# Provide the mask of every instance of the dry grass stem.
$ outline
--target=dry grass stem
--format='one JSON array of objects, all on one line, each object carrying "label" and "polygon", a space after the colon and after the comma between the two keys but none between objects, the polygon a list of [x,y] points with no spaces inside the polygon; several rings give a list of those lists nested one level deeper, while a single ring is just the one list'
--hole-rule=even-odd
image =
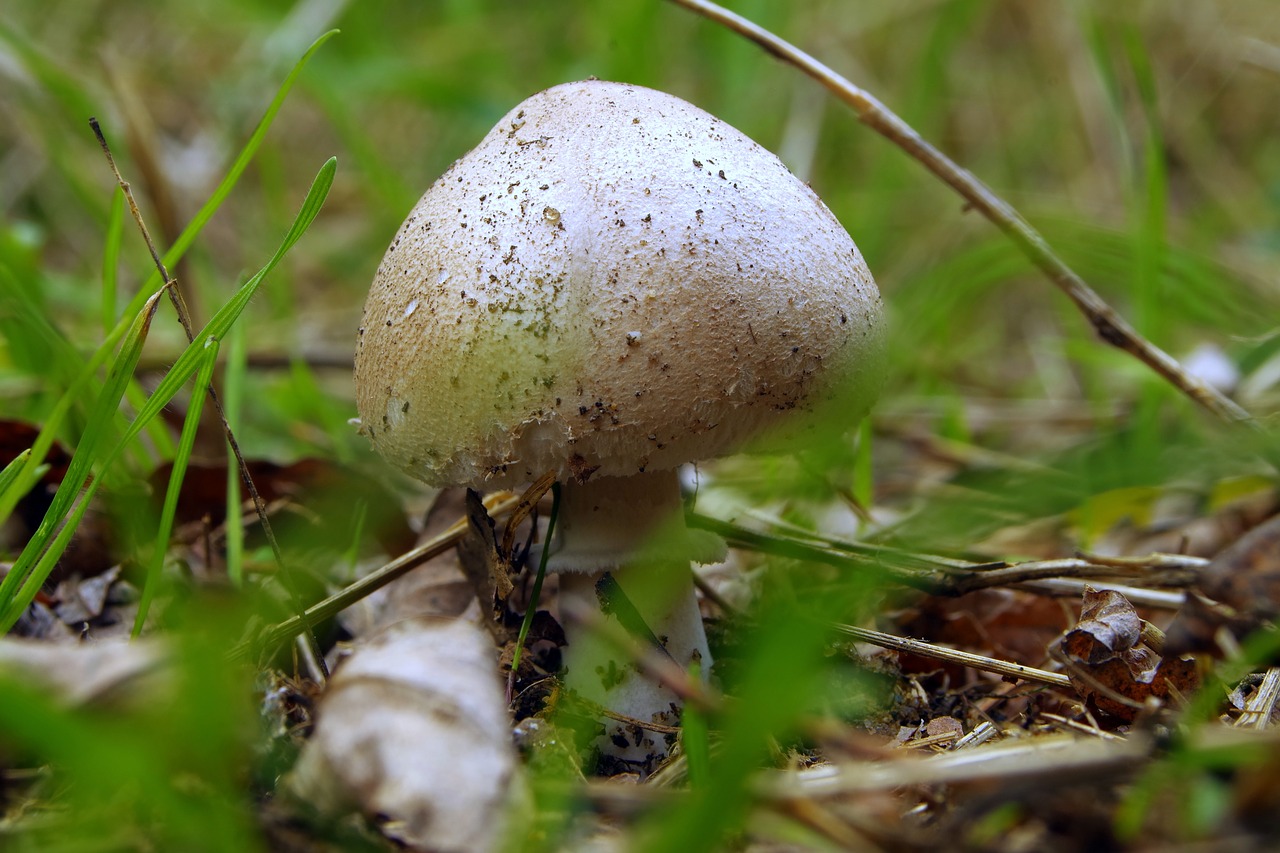
[{"label": "dry grass stem", "polygon": [[1247,703],[1235,725],[1242,728],[1263,729],[1268,728],[1277,702],[1280,698],[1280,668],[1274,667],[1267,670],[1257,690]]},{"label": "dry grass stem", "polygon": [[1123,577],[1149,579],[1159,571],[1162,585],[1186,585],[1208,561],[1197,557],[1161,554],[1123,560],[1108,558],[1104,563],[1085,556],[1014,563],[1003,561],[976,563],[934,555],[914,553],[892,548],[848,542],[814,536],[792,527],[797,535],[782,535],[752,529],[697,513],[688,513],[685,518],[689,526],[714,532],[735,548],[814,562],[852,571],[875,569],[884,573],[886,580],[936,595],[956,596],[982,589],[1064,577],[1091,579]]},{"label": "dry grass stem", "polygon": [[[455,547],[467,531],[467,520],[463,518],[429,540],[346,587],[337,593],[308,608],[299,616],[295,616],[262,630],[253,638],[233,648],[228,656],[233,660],[245,659],[257,651],[272,648],[300,630],[303,624],[314,624],[329,618],[425,562]],[[500,492],[485,498],[485,506],[491,517],[500,517],[510,512],[519,504],[521,496],[506,492]]]},{"label": "dry grass stem", "polygon": [[960,738],[959,732],[949,731],[934,735],[928,736],[911,740],[901,745],[900,749],[918,750],[931,748],[937,746],[946,746],[958,742]]},{"label": "dry grass stem", "polygon": [[1040,720],[1049,722],[1061,729],[1077,732],[1104,740],[1123,741],[1125,738],[1100,729],[1094,724],[1088,724],[1056,714],[1041,711],[1038,716]]},{"label": "dry grass stem", "polygon": [[676,4],[699,14],[752,41],[772,55],[812,77],[854,110],[860,120],[924,165],[1012,239],[1022,252],[1078,307],[1103,341],[1136,357],[1188,397],[1226,422],[1243,422],[1260,429],[1248,412],[1211,386],[1184,371],[1175,359],[1147,341],[1056,255],[1042,236],[1011,206],[993,193],[984,183],[943,154],[871,94],[858,87],[810,55],[754,23],[707,0],[671,0]]},{"label": "dry grass stem", "polygon": [[1003,676],[1032,681],[1056,687],[1071,687],[1071,680],[1066,676],[1061,674],[939,646],[922,641],[897,636],[849,625],[836,625],[837,630],[862,642],[897,651],[907,652],[946,662],[953,663]]},{"label": "dry grass stem", "polygon": [[1045,784],[1056,787],[1102,776],[1125,778],[1152,756],[1152,746],[1143,735],[1113,742],[1062,735],[1011,740],[981,748],[947,752],[917,760],[854,762],[820,766],[798,771],[773,771],[760,775],[756,788],[766,798],[828,797],[875,791],[889,791],[909,786],[950,784],[987,781],[1005,785]]},{"label": "dry grass stem", "polygon": [[[1102,587],[1118,592],[1136,606],[1166,610],[1177,610],[1183,605],[1185,592],[1153,589],[1122,584],[1106,583]],[[1047,578],[1016,584],[1017,588],[1044,595],[1077,599],[1082,596],[1086,587],[1099,588],[1099,583],[1069,578]]]},{"label": "dry grass stem", "polygon": [[957,740],[953,748],[957,750],[976,747],[985,743],[998,735],[999,731],[995,725],[988,720],[984,720],[970,732]]}]

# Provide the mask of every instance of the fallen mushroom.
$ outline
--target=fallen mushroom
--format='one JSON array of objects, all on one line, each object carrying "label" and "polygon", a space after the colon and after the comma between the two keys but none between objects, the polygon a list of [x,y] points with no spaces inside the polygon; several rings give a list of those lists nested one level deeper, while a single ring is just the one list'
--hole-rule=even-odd
[{"label": "fallen mushroom", "polygon": [[[688,563],[723,553],[683,528],[677,466],[741,450],[749,440],[783,446],[856,424],[881,386],[883,352],[879,294],[855,244],[819,198],[770,153],[730,126],[674,96],[630,85],[590,80],[556,86],[522,102],[425,192],[386,252],[366,302],[356,357],[356,393],[363,429],[382,456],[427,483],[509,488],[553,470],[564,483],[559,540],[549,561],[564,596],[597,608],[595,584],[607,571],[680,667],[711,664]],[[569,624],[566,685],[618,714],[648,722],[676,723],[680,701]],[[651,732],[609,721],[602,747],[617,758],[643,765],[666,754],[667,744]]]}]

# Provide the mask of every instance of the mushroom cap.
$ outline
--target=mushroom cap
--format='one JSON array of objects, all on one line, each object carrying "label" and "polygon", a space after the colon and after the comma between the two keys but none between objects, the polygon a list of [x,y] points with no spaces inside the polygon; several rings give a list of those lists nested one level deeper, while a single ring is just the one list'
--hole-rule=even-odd
[{"label": "mushroom cap", "polygon": [[769,152],[726,123],[673,96],[632,85],[591,80],[558,85],[522,102],[425,192],[382,259],[365,306],[355,362],[356,399],[364,430],[385,459],[435,485],[514,486],[554,469],[560,477],[624,476],[735,452],[750,440],[782,428],[787,440],[831,425],[831,417],[794,417],[828,408],[842,430],[859,421],[880,388],[884,368],[879,292],[855,244],[821,200]]}]

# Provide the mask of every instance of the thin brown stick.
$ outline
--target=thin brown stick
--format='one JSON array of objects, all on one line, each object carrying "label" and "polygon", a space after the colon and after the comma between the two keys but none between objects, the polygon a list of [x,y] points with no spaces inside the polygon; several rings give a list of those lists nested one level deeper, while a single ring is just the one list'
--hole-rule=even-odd
[{"label": "thin brown stick", "polygon": [[805,52],[750,21],[707,0],[671,0],[678,5],[703,16],[752,41],[767,52],[812,77],[854,110],[860,121],[881,134],[925,166],[1012,239],[1022,252],[1077,306],[1103,341],[1136,357],[1189,398],[1227,422],[1242,422],[1261,429],[1246,410],[1207,384],[1185,372],[1177,361],[1143,337],[1056,255],[1042,236],[1012,207],[978,179],[939,151],[881,102]]},{"label": "thin brown stick", "polygon": [[837,625],[835,629],[860,641],[892,650],[907,652],[996,674],[1044,684],[1056,687],[1072,687],[1071,680],[1065,675],[970,653],[960,651],[909,638],[901,637],[850,625]]},{"label": "thin brown stick", "polygon": [[[269,651],[301,630],[304,625],[314,624],[326,620],[411,570],[456,546],[467,530],[467,521],[464,517],[432,538],[330,596],[308,608],[302,613],[259,631],[253,638],[234,647],[228,654],[230,660],[243,660],[258,652]],[[520,501],[519,496],[503,492],[488,497],[484,503],[491,517],[500,517],[511,511]]]},{"label": "thin brown stick", "polygon": [[[303,655],[316,680],[323,682],[328,678],[327,666],[311,623],[306,621],[304,607],[269,520],[266,505],[251,476],[245,459],[226,416],[219,397],[212,383],[208,386],[208,394],[220,420],[226,440],[236,460],[240,473],[253,502],[259,521],[280,571],[281,578],[296,613],[303,618],[302,627],[305,643]],[[194,332],[186,305],[176,280],[172,278],[152,239],[133,195],[129,182],[125,180],[117,165],[96,117],[90,117],[89,124],[124,195],[156,268],[160,274],[189,343],[194,340]]]}]

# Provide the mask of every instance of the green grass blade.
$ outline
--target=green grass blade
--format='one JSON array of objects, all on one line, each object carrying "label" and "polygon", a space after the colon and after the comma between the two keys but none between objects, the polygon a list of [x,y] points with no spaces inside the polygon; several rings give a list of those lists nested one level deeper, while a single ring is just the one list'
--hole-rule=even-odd
[{"label": "green grass blade", "polygon": [[205,344],[178,446],[173,462],[156,538],[155,549],[148,567],[132,632],[134,638],[140,635],[157,588],[168,546],[182,485],[196,438],[201,414],[217,361],[219,347],[217,338],[208,338]]},{"label": "green grass blade", "polygon": [[[243,326],[235,325],[228,338],[228,352],[224,369],[223,400],[224,413],[228,427],[236,435],[241,422],[241,413],[247,362],[247,350]],[[237,587],[243,583],[244,529],[241,522],[242,512],[241,473],[236,465],[228,465],[226,475],[226,561],[229,579]]]},{"label": "green grass blade", "polygon": [[[54,531],[70,509],[98,458],[95,454],[107,424],[114,415],[134,370],[161,292],[154,293],[136,319],[94,408],[94,413],[49,512],[0,587],[0,633],[10,629],[33,598],[54,564],[44,556],[47,550],[54,561],[61,552],[54,553],[50,545],[59,542],[63,549],[70,536],[54,538]],[[331,158],[321,167],[293,224],[272,259],[223,306],[183,352],[143,406],[111,454],[103,459],[100,468],[104,471],[149,422],[156,418],[203,363],[205,345],[210,339],[224,337],[253,296],[263,279],[270,273],[313,222],[325,200],[336,171],[336,158]],[[37,564],[43,574],[36,573]]]},{"label": "green grass blade", "polygon": [[[241,176],[260,148],[285,99],[307,62],[324,43],[337,34],[339,30],[331,30],[316,39],[287,75],[257,126],[218,186],[164,255],[163,260],[167,268],[173,269],[234,188]],[[123,313],[126,317],[137,311],[141,304],[142,295],[161,284],[158,270],[148,280]],[[122,319],[112,332],[117,337],[122,333],[126,322]]]},{"label": "green grass blade", "polygon": [[869,418],[863,421],[859,427],[855,466],[853,473],[853,495],[862,507],[869,509],[873,503],[873,492],[874,488],[872,446],[873,440],[873,432]]},{"label": "green grass blade", "polygon": [[[15,599],[22,605],[11,607],[0,618],[0,633],[7,632],[34,598],[64,552],[91,503],[99,486],[103,481],[100,476],[92,480],[70,512],[51,543],[40,553],[34,566],[28,571]],[[17,563],[6,580],[17,575]]]},{"label": "green grass blade", "polygon": [[157,416],[159,412],[198,369],[205,343],[210,337],[225,338],[235,322],[254,296],[262,281],[278,264],[315,219],[332,184],[336,169],[336,158],[330,158],[319,171],[294,223],[270,261],[241,287],[239,291],[213,316],[203,330],[198,333],[159,384],[139,414],[139,418]]},{"label": "green grass blade", "polygon": [[[36,566],[54,540],[55,532],[69,512],[87,480],[95,462],[99,459],[98,450],[103,439],[108,433],[140,355],[162,292],[157,290],[147,301],[143,308],[136,316],[119,354],[110,369],[106,383],[95,403],[83,435],[65,475],[44,518],[0,586],[0,632],[8,631],[30,602],[30,598],[22,601],[17,594],[19,589],[26,589]],[[45,579],[40,576],[35,588]]]},{"label": "green grass blade", "polygon": [[[285,99],[307,63],[323,44],[339,32],[335,29],[327,32],[313,42],[287,75],[253,133],[221,182],[163,257],[166,267],[172,269],[190,247],[197,236],[230,193],[261,145],[273,121],[283,105]],[[154,277],[158,283],[158,271]]]},{"label": "green grass blade", "polygon": [[101,365],[112,351],[112,347],[104,344],[85,366],[77,377],[47,415],[27,458],[25,463],[7,488],[0,489],[0,525],[9,518],[19,500],[32,489],[40,476],[38,470],[42,465],[61,425],[71,407],[80,396]]},{"label": "green grass blade", "polygon": [[[709,722],[705,714],[691,702],[682,709],[680,738],[687,765],[689,785],[693,790],[704,790],[711,782]],[[702,677],[698,660],[689,666],[689,674],[695,682],[700,681]]]},{"label": "green grass blade", "polygon": [[197,370],[201,361],[205,343],[211,338],[225,338],[235,322],[254,296],[261,282],[278,264],[315,219],[332,184],[336,168],[336,158],[330,158],[319,171],[294,223],[270,261],[241,287],[235,295],[220,308],[174,363],[139,413],[138,419],[155,417]]},{"label": "green grass blade", "polygon": [[32,454],[32,450],[28,449],[23,451],[7,464],[4,469],[0,471],[0,495],[5,494],[18,479],[20,473]]},{"label": "green grass blade", "polygon": [[102,276],[101,311],[102,329],[108,335],[117,322],[116,305],[118,286],[117,272],[122,240],[124,217],[124,195],[122,190],[117,188],[113,195],[103,255]]},{"label": "green grass blade", "polygon": [[561,497],[560,483],[551,485],[553,500],[538,569],[518,636],[511,664],[511,680],[515,677],[521,658],[522,653],[540,598],[550,551],[550,542],[557,523]]}]

